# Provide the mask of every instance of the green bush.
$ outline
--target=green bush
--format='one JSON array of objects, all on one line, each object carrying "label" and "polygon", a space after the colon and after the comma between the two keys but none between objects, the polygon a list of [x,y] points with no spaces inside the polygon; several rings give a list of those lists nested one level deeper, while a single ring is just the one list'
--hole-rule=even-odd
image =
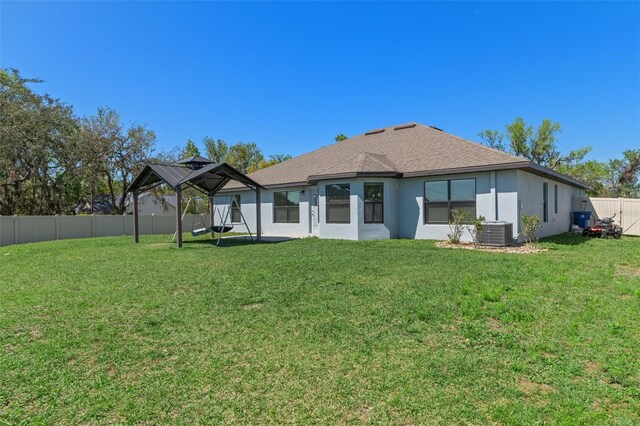
[{"label": "green bush", "polygon": [[480,237],[485,228],[484,222],[487,220],[484,216],[480,215],[472,220],[470,224],[466,226],[472,236],[472,240],[475,247],[478,247],[479,243]]},{"label": "green bush", "polygon": [[523,237],[528,244],[537,242],[537,239],[535,233],[538,228],[540,228],[540,220],[537,215],[533,214],[530,215],[522,214],[521,218],[522,224],[522,233]]},{"label": "green bush", "polygon": [[449,225],[451,233],[447,235],[451,243],[456,244],[460,243],[461,236],[464,230],[464,225],[467,220],[467,215],[464,210],[456,209],[455,208],[451,210],[451,217],[449,221]]}]

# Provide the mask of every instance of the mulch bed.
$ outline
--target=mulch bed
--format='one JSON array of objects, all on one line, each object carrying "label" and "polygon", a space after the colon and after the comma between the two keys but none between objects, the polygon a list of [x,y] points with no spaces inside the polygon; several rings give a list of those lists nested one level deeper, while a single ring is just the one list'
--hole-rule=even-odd
[{"label": "mulch bed", "polygon": [[523,254],[536,253],[548,251],[548,248],[543,248],[530,244],[524,244],[504,247],[486,246],[481,245],[477,247],[470,243],[465,243],[453,244],[448,241],[441,241],[436,243],[436,247],[444,248],[473,250],[490,252],[509,253]]}]

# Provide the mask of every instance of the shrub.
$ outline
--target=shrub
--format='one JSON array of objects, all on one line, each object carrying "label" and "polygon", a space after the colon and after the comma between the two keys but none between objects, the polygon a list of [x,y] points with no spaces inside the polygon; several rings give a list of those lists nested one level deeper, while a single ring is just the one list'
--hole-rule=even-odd
[{"label": "shrub", "polygon": [[535,233],[538,228],[540,228],[540,220],[537,215],[533,214],[530,215],[522,214],[521,218],[522,224],[522,233],[523,237],[528,244],[537,242],[537,239]]},{"label": "shrub", "polygon": [[472,220],[472,221],[467,227],[472,237],[474,247],[478,247],[480,237],[485,228],[484,223],[487,219],[481,215]]},{"label": "shrub", "polygon": [[461,236],[464,230],[464,225],[467,219],[467,215],[464,210],[456,209],[455,208],[451,210],[451,218],[449,222],[451,233],[447,235],[449,240],[452,244],[459,244],[460,242]]}]

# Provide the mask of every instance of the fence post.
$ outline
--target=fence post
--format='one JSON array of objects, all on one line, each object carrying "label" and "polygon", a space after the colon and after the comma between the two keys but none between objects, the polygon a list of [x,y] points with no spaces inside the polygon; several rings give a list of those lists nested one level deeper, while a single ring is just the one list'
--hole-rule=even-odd
[{"label": "fence post", "polygon": [[155,235],[156,234],[155,229],[155,213],[152,213],[152,235]]},{"label": "fence post", "polygon": [[619,206],[618,210],[620,218],[619,219],[620,226],[624,229],[623,214],[623,198],[619,198],[618,200],[619,202]]},{"label": "fence post", "polygon": [[18,214],[14,215],[14,244],[18,244],[19,242],[19,237],[18,239],[19,234],[18,215],[16,215]]},{"label": "fence post", "polygon": [[60,239],[59,232],[59,216],[57,213],[55,216],[55,239],[58,240]]},{"label": "fence post", "polygon": [[95,214],[92,214],[91,217],[92,236],[93,237],[95,237]]},{"label": "fence post", "polygon": [[123,231],[122,235],[127,235],[126,232],[126,214],[125,212],[122,216],[123,222],[123,228],[122,226]]}]

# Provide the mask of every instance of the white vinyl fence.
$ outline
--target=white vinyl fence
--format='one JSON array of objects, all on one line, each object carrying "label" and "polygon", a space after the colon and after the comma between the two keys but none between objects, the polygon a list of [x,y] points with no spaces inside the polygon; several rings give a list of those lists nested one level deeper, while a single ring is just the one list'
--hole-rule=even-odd
[{"label": "white vinyl fence", "polygon": [[[133,215],[123,215],[57,216],[0,216],[0,246],[62,239],[133,235]],[[174,234],[176,226],[176,220],[175,215],[139,215],[140,234]],[[193,229],[201,228],[210,224],[209,215],[185,215],[183,222],[183,232],[189,232]]]},{"label": "white vinyl fence", "polygon": [[640,199],[614,198],[601,198],[589,197],[591,198],[574,199],[573,211],[591,211],[595,218],[599,219],[603,217],[611,217],[615,214],[614,221],[622,226],[624,235],[631,235],[640,236]]}]

